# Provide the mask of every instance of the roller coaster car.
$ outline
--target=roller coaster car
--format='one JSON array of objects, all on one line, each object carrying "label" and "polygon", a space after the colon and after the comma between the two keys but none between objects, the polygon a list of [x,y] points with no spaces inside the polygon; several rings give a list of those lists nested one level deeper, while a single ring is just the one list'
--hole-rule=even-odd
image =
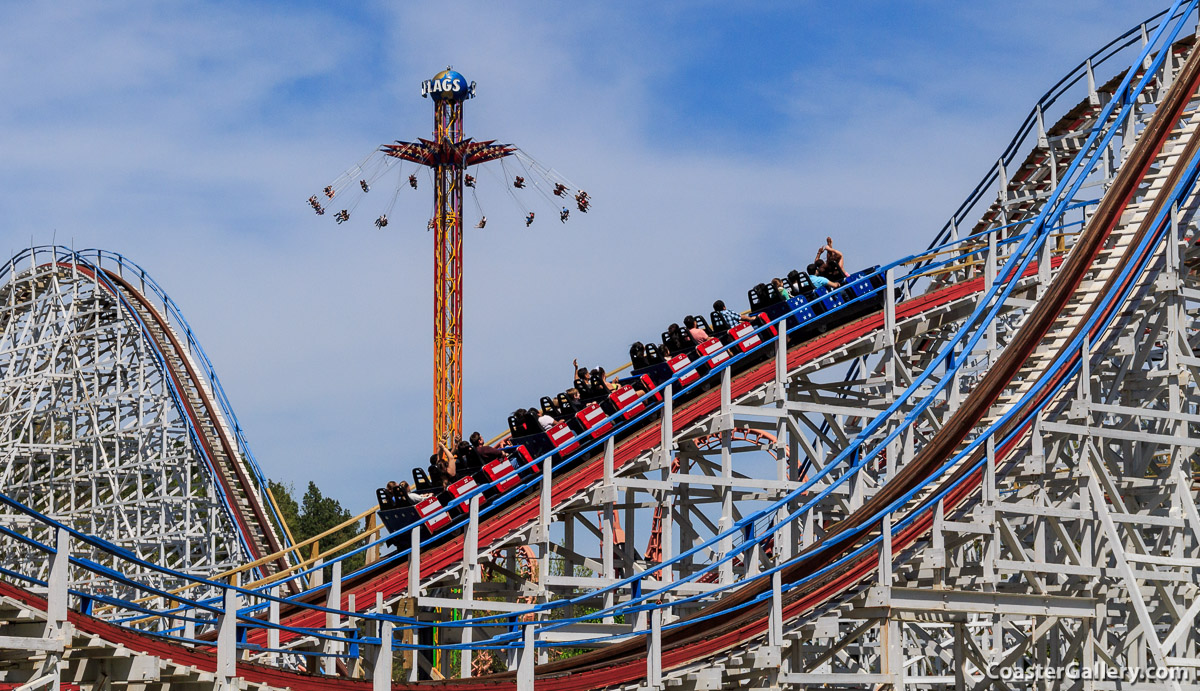
[{"label": "roller coaster car", "polygon": [[662,332],[663,350],[673,356],[681,354],[689,355],[694,357],[697,344],[687,329],[681,329],[673,334],[670,332]]},{"label": "roller coaster car", "polygon": [[[884,275],[879,272],[880,267],[878,265],[849,275],[846,280],[846,284],[854,294],[856,296],[861,297],[865,296],[878,289],[884,288],[886,284],[886,279]],[[880,300],[878,306],[882,306],[882,300]]]},{"label": "roller coaster car", "polygon": [[557,419],[561,419],[564,415],[563,411],[561,411],[557,402],[552,398],[548,396],[543,396],[540,400],[540,406],[543,413]]},{"label": "roller coaster car", "polygon": [[[441,498],[447,493],[443,492],[437,495],[431,496],[418,503],[415,508],[417,515],[422,519],[432,515],[445,508]],[[448,526],[451,522],[452,518],[449,512],[444,512],[424,524],[424,529],[431,535],[440,531]]]},{"label": "roller coaster car", "polygon": [[392,508],[385,509],[381,507],[377,515],[392,536],[386,542],[396,549],[402,549],[404,545],[404,534],[410,526],[419,520],[420,515],[414,506],[396,506]]},{"label": "roller coaster car", "polygon": [[772,284],[768,283],[760,283],[751,288],[747,293],[751,312],[756,312],[765,311],[772,306],[783,302],[784,298],[777,292]]},{"label": "roller coaster car", "polygon": [[[637,401],[640,395],[631,384],[624,384],[610,394],[608,398],[609,404],[612,408],[609,414],[615,414],[636,401]],[[622,413],[620,418],[626,421],[633,419],[645,409],[645,403],[638,403]]]},{"label": "roller coaster car", "polygon": [[733,325],[728,323],[724,315],[716,311],[710,312],[710,326],[708,330],[713,336],[720,337],[724,336]]},{"label": "roller coaster car", "polygon": [[[484,466],[483,471],[489,483],[495,482],[510,474],[516,467],[509,458],[505,457],[492,462]],[[485,492],[485,496],[493,498],[509,490],[520,483],[520,476],[512,475]]]},{"label": "roller coaster car", "polygon": [[[691,359],[685,354],[681,353],[668,359],[667,363],[671,370],[672,375],[676,374],[688,367],[691,363]],[[696,381],[701,375],[698,369],[693,369],[678,380],[675,385],[675,390],[678,391]]]},{"label": "roller coaster car", "polygon": [[608,393],[607,389],[602,383],[589,380],[585,381],[577,378],[574,382],[575,388],[579,392],[581,400],[586,404],[598,403],[606,398]]},{"label": "roller coaster car", "polygon": [[386,488],[377,488],[376,493],[378,503],[380,511],[398,508],[399,504],[395,500],[393,496],[388,492]]},{"label": "roller coaster car", "polygon": [[[552,449],[569,440],[575,436],[575,430],[565,422],[559,422],[549,430],[546,433],[550,446],[546,451]],[[576,442],[568,445],[561,450],[557,456],[561,458],[569,455],[579,448],[579,444]]]},{"label": "roller coaster car", "polygon": [[[814,322],[816,315],[812,305],[809,304],[805,296],[798,295],[787,301],[787,311],[795,313],[787,319],[789,328],[795,327],[806,322],[810,323]],[[800,338],[806,338],[811,336],[811,332],[803,329],[800,332]],[[813,330],[820,332],[823,331],[818,323]]]},{"label": "roller coaster car", "polygon": [[[449,485],[446,490],[451,500],[458,499],[477,489],[481,484],[472,473],[462,477]],[[469,514],[469,502],[464,502],[457,505],[454,510],[464,514]],[[479,505],[482,506],[486,503],[486,497],[481,496],[479,500]]]},{"label": "roller coaster car", "polygon": [[582,435],[587,434],[594,438],[598,438],[613,428],[613,424],[609,422],[602,422],[609,416],[598,403],[591,403],[574,416],[580,425],[575,429]]},{"label": "roller coaster car", "polygon": [[665,357],[660,348],[656,345],[652,343],[648,343],[645,347],[645,356],[648,363],[652,366],[655,364],[665,363]]},{"label": "roller coaster car", "polygon": [[[697,348],[697,354],[701,357],[706,357],[712,355],[721,349],[725,345],[720,338],[713,337],[700,344]],[[717,367],[723,362],[731,357],[731,351],[727,350],[717,354],[710,360],[706,366],[706,370]]]},{"label": "roller coaster car", "polygon": [[417,467],[412,468],[413,485],[413,489],[419,493],[424,493],[434,491],[439,487],[431,481],[424,469]]},{"label": "roller coaster car", "polygon": [[758,313],[765,313],[768,321],[772,321],[782,316],[792,309],[787,300],[775,289],[774,285],[760,283],[748,292],[751,312]]},{"label": "roller coaster car", "polygon": [[645,358],[648,365],[640,369],[636,369],[631,372],[631,378],[637,378],[643,376],[648,376],[654,385],[647,388],[661,384],[670,378],[672,373],[670,366],[666,364],[665,358],[659,346],[648,342],[645,346]]},{"label": "roller coaster car", "polygon": [[757,334],[749,335],[755,331],[755,327],[748,322],[743,321],[729,329],[726,335],[725,343],[733,343],[745,337],[745,339],[737,343],[734,347],[740,352],[746,352],[756,347],[762,343],[762,334]]},{"label": "roller coaster car", "polygon": [[530,416],[525,410],[521,410],[513,415],[509,416],[508,421],[511,435],[514,439],[538,434],[543,431],[536,417]]},{"label": "roller coaster car", "polygon": [[[450,506],[481,486],[489,484],[507,476],[515,469],[518,473],[506,479],[496,487],[489,487],[480,496],[480,506],[500,496],[524,480],[532,479],[540,472],[532,454],[524,445],[518,445],[507,452],[503,458],[492,461],[471,473],[460,473],[460,478],[443,490],[433,488],[433,494],[415,506],[399,506],[383,488],[377,489],[377,497],[380,503],[380,518],[393,535],[387,543],[399,549],[405,546],[401,536],[412,525],[424,517],[431,515],[443,507]],[[455,516],[469,514],[469,501],[456,504],[445,514],[426,524],[422,531],[424,537],[428,537],[443,530]]]},{"label": "roller coaster car", "polygon": [[[486,489],[480,503],[497,498],[521,482],[532,478],[540,472],[538,464],[533,463],[534,456],[523,443],[508,451],[503,458],[497,459],[486,464],[472,476],[474,484],[464,483],[465,491],[454,496],[461,496],[479,486],[489,484],[505,477],[514,470],[518,470],[517,474],[507,478],[497,486]],[[464,506],[463,513],[469,512],[469,506]],[[453,490],[453,486],[447,489]]]},{"label": "roller coaster car", "polygon": [[[605,391],[601,401],[582,404],[561,392],[556,399],[542,397],[541,410],[562,420],[545,432],[535,418],[516,414],[508,419],[515,447],[504,458],[489,462],[470,474],[465,474],[445,490],[433,486],[423,469],[413,468],[415,490],[435,492],[416,506],[399,507],[384,490],[377,490],[381,519],[393,534],[388,543],[399,548],[408,544],[402,533],[417,520],[433,514],[482,485],[497,482],[506,475],[517,472],[497,486],[486,488],[480,502],[506,502],[516,497],[507,494],[524,481],[533,479],[540,471],[533,461],[561,444],[566,444],[554,457],[561,461],[577,451],[589,439],[597,439],[617,427],[617,435],[633,433],[635,426],[625,424],[644,411],[647,403],[637,403],[639,388],[650,391],[693,363],[689,353],[678,353],[666,360],[654,343],[645,345],[645,362],[650,364],[620,381],[621,387],[615,392]],[[815,288],[806,273],[790,272],[787,280],[797,289],[797,297],[784,301],[765,283],[751,291],[752,323],[762,324],[789,311],[797,311],[790,321],[811,326],[799,330],[800,340],[877,310],[883,305],[885,280],[875,267],[847,276],[846,288],[836,295],[826,288]],[[777,333],[773,326],[754,334],[757,327],[745,321],[726,326],[720,315],[712,314],[713,329],[727,328],[725,335],[693,345],[696,356],[709,356],[739,339],[745,339],[716,357],[716,366],[736,354],[754,352],[733,365],[740,371],[772,355],[773,349],[759,347]],[[457,533],[446,529],[452,519],[469,511],[469,507],[457,506],[428,523],[422,531],[427,536],[447,537]],[[700,378],[701,372],[694,368],[675,385],[677,391]],[[675,345],[684,346],[684,337],[690,342],[690,335],[682,331]],[[620,412],[620,417],[605,423],[605,419]]]},{"label": "roller coaster car", "polygon": [[787,275],[787,283],[793,295],[799,295],[801,291],[800,275],[803,273],[797,270],[792,270]]}]

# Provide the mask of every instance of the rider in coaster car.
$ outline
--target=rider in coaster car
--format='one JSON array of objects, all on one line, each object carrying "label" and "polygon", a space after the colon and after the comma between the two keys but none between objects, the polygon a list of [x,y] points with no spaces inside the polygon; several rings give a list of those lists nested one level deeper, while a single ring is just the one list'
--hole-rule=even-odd
[{"label": "rider in coaster car", "polygon": [[648,364],[645,353],[645,346],[641,341],[633,343],[630,347],[630,351],[631,367],[635,370],[645,368]]},{"label": "rider in coaster car", "polygon": [[713,304],[713,311],[721,315],[729,328],[735,326],[742,321],[742,317],[736,312],[727,308],[723,300],[716,300]]},{"label": "rider in coaster car", "polygon": [[819,288],[823,286],[832,289],[840,287],[840,283],[832,281],[820,273],[822,267],[816,263],[812,263],[805,269],[813,286]]},{"label": "rider in coaster car", "polygon": [[480,433],[477,431],[471,434],[469,440],[473,453],[479,458],[481,466],[486,464],[503,457],[503,453],[498,449],[484,443]]},{"label": "rider in coaster car", "polygon": [[[831,236],[827,238],[826,244],[818,249],[815,261],[818,265],[818,273],[835,285],[830,287],[838,287],[845,282],[847,275],[844,264],[844,255],[839,251],[833,248]],[[821,261],[821,254],[825,253],[825,261]]]},{"label": "rider in coaster car", "polygon": [[684,318],[684,326],[688,331],[694,341],[699,344],[709,339],[709,335],[704,330],[698,327],[694,316],[689,315]]},{"label": "rider in coaster car", "polygon": [[780,278],[774,278],[771,283],[778,295],[785,300],[791,299],[792,296],[790,291],[784,284]]},{"label": "rider in coaster car", "polygon": [[445,458],[441,453],[435,453],[430,456],[429,477],[433,483],[444,488],[456,479],[456,464],[453,458]]}]

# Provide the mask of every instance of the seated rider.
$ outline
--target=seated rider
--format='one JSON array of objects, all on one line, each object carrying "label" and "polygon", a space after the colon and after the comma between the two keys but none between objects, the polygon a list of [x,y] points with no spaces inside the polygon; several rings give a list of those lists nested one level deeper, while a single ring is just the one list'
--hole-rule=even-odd
[{"label": "seated rider", "polygon": [[723,300],[716,300],[713,304],[713,311],[722,316],[727,325],[731,328],[742,321],[742,317],[736,312],[727,308]]},{"label": "seated rider", "polygon": [[[668,327],[663,344],[667,355],[674,356],[685,352],[691,348],[692,344],[685,339],[684,332],[677,323],[672,323]],[[687,336],[690,340],[690,331]]]},{"label": "seated rider", "polygon": [[439,453],[435,453],[430,456],[429,476],[432,482],[437,486],[446,487],[456,478],[456,468],[454,460],[445,458]]},{"label": "seated rider", "polygon": [[604,367],[597,367],[592,373],[591,377],[594,388],[600,389],[605,393],[610,393],[620,388],[620,385],[615,382],[611,382],[607,381],[607,376]]},{"label": "seated rider", "polygon": [[824,276],[820,274],[820,266],[815,263],[808,265],[806,271],[813,286],[818,288],[825,287],[832,289],[840,287],[840,283],[833,282]]},{"label": "seated rider", "polygon": [[483,443],[482,436],[477,430],[470,435],[470,445],[482,464],[484,465],[498,459],[503,458],[503,453],[494,447]]},{"label": "seated rider", "polygon": [[396,494],[399,498],[400,505],[414,505],[423,501],[430,496],[427,494],[418,492],[411,488],[407,481],[401,481],[398,486]]},{"label": "seated rider", "polygon": [[417,178],[415,174],[410,174],[409,179],[408,177],[408,182],[411,188],[416,189],[418,188],[418,182]]},{"label": "seated rider", "polygon": [[709,335],[702,329],[698,327],[694,316],[689,315],[684,318],[684,326],[688,331],[694,341],[699,344],[709,339]]},{"label": "seated rider", "polygon": [[526,226],[529,227],[532,223],[534,221],[535,213],[531,211],[525,218]]},{"label": "seated rider", "polygon": [[790,291],[780,278],[774,278],[771,283],[778,295],[785,300],[791,299],[792,296]]},{"label": "seated rider", "polygon": [[466,440],[461,440],[456,446],[454,452],[457,468],[468,474],[472,472],[482,465],[476,457],[470,444]]},{"label": "seated rider", "polygon": [[[819,274],[838,286],[844,283],[847,277],[844,264],[844,255],[839,251],[833,248],[831,237],[827,237],[827,244],[818,249],[816,262],[820,263],[818,271]],[[825,253],[825,262],[820,262],[821,253]]]},{"label": "seated rider", "polygon": [[645,347],[643,343],[639,341],[632,344],[630,348],[631,367],[636,370],[644,368],[648,366],[645,351]]},{"label": "seated rider", "polygon": [[[579,367],[576,372],[576,376],[574,380],[574,386],[580,392],[581,396],[589,395],[593,386],[590,371],[585,367]],[[572,363],[577,366],[577,359]]]},{"label": "seated rider", "polygon": [[578,411],[583,409],[584,405],[581,399],[580,391],[573,387],[564,392],[567,394],[567,399],[570,404],[573,411]]},{"label": "seated rider", "polygon": [[560,213],[560,221],[565,222],[569,217],[570,211],[564,206]]},{"label": "seated rider", "polygon": [[[399,492],[399,484],[395,481],[390,481],[385,485],[384,492],[385,494],[395,507],[403,505]],[[386,508],[381,504],[380,508]]]}]

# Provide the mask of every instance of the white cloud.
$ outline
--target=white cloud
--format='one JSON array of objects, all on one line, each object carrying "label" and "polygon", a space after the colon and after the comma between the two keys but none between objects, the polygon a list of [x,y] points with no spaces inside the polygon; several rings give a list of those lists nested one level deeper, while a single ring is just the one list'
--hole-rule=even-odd
[{"label": "white cloud", "polygon": [[[1109,5],[1089,14],[1080,7],[917,5],[946,18],[936,31],[884,26],[873,11],[808,4],[770,6],[744,21],[766,22],[776,41],[797,43],[773,68],[790,96],[763,102],[728,95],[733,86],[714,77],[710,89],[722,112],[705,113],[679,93],[705,94],[696,65],[757,46],[723,43],[724,27],[704,24],[702,12],[730,9],[682,2],[657,10],[636,4],[545,6],[531,4],[376,4],[349,15],[329,7],[132,3],[10,5],[0,11],[9,38],[0,48],[0,89],[9,96],[0,108],[0,215],[9,249],[56,239],[123,252],[149,270],[179,302],[209,352],[267,474],[301,483],[311,478],[356,510],[371,500],[371,489],[428,457],[430,423],[432,237],[423,229],[431,206],[426,179],[418,192],[402,189],[388,229],[380,233],[369,222],[391,191],[379,184],[345,226],[311,215],[303,200],[380,143],[429,135],[431,105],[418,97],[417,84],[449,63],[479,83],[479,97],[467,104],[467,135],[515,143],[593,193],[594,209],[562,226],[545,205],[529,230],[495,175],[480,174],[479,198],[490,220],[486,230],[466,233],[466,426],[487,433],[500,432],[507,412],[565,387],[572,357],[592,365],[624,363],[626,347],[720,297],[740,305],[748,285],[805,263],[827,233],[849,248],[854,265],[883,262],[922,246],[988,167],[1037,96],[1092,48],[1151,10]],[[806,41],[827,41],[838,48],[815,57],[802,50]],[[819,16],[837,31],[809,25]]]}]

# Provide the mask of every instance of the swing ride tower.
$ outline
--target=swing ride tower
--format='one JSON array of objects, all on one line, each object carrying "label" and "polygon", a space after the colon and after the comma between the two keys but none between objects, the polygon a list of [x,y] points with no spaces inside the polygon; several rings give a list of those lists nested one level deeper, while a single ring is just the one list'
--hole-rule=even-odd
[{"label": "swing ride tower", "polygon": [[470,166],[505,157],[513,153],[516,148],[491,141],[476,142],[464,137],[463,115],[465,101],[475,96],[475,82],[469,82],[459,73],[448,67],[433,78],[422,83],[422,96],[433,99],[434,106],[434,131],[432,140],[420,139],[415,142],[396,142],[379,148],[386,155],[427,166],[433,170],[435,203],[433,225],[435,237],[434,294],[434,390],[433,447],[436,454],[440,445],[451,446],[462,434],[463,269],[463,190],[465,169]]}]

